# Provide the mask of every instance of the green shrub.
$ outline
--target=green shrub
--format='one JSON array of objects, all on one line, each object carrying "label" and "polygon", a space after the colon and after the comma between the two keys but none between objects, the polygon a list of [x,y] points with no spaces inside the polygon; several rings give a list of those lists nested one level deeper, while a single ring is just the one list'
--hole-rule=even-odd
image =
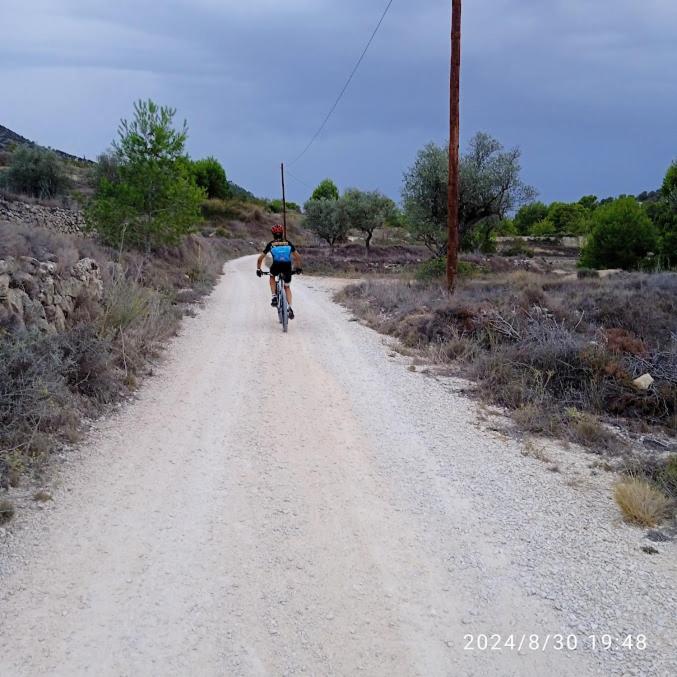
[{"label": "green shrub", "polygon": [[571,204],[558,202],[554,202],[550,207],[548,213],[547,220],[553,224],[556,233],[573,235],[586,233],[589,229],[589,213],[583,205],[576,203]]},{"label": "green shrub", "polygon": [[18,148],[14,153],[9,168],[5,173],[4,180],[7,188],[11,191],[45,199],[52,198],[64,192],[68,187],[70,182],[57,155],[53,152],[37,147],[24,147]]},{"label": "green shrub", "polygon": [[[283,212],[283,203],[281,199],[275,199],[268,202],[267,209],[271,212],[275,214],[279,214]],[[292,211],[299,212],[301,211],[301,207],[297,203],[291,202],[286,202],[286,208],[288,212]]]},{"label": "green shrub", "polygon": [[533,258],[534,254],[534,250],[529,247],[523,242],[516,239],[511,242],[507,248],[503,251],[503,255],[508,256],[518,256],[530,258]]},{"label": "green shrub", "polygon": [[546,219],[548,215],[548,206],[541,202],[534,202],[520,208],[515,216],[514,223],[515,229],[517,234],[526,235],[530,234],[534,225]]},{"label": "green shrub", "polygon": [[[418,281],[436,281],[446,276],[446,257],[439,257],[428,260],[419,266],[415,276]],[[457,266],[457,273],[459,277],[472,277],[484,272],[482,267],[474,263],[466,261],[459,260]]]},{"label": "green shrub", "polygon": [[191,169],[196,184],[205,190],[208,199],[227,199],[230,195],[230,190],[225,171],[221,164],[213,156],[192,162]]},{"label": "green shrub", "polygon": [[639,268],[650,252],[656,252],[659,243],[656,228],[634,197],[624,197],[600,206],[592,215],[593,229],[581,254],[580,265],[589,268],[621,268],[627,270]]},{"label": "green shrub", "polygon": [[504,219],[499,222],[495,232],[497,236],[507,236],[516,235],[520,234],[517,229],[515,221],[511,219]]},{"label": "green shrub", "polygon": [[0,525],[3,525],[9,522],[13,517],[15,513],[15,508],[12,502],[6,499],[0,499]]},{"label": "green shrub", "polygon": [[184,236],[192,231],[201,218],[200,208],[205,196],[204,190],[196,185],[191,170],[191,165],[185,154],[187,124],[178,130],[173,128],[174,109],[158,105],[150,101],[138,101],[134,106],[135,116],[132,121],[122,120],[119,130],[119,139],[113,146],[118,162],[118,179],[114,182],[102,177],[95,197],[87,209],[87,226],[98,233],[105,242],[121,250],[127,246],[145,249],[146,253],[160,246],[179,243]]},{"label": "green shrub", "polygon": [[677,208],[677,160],[671,164],[666,173],[661,190],[663,197],[667,200],[672,203],[673,207]]},{"label": "green shrub", "polygon": [[[646,203],[644,209],[658,231],[659,237],[659,244],[658,253],[660,258],[659,265],[668,268],[677,267],[677,202],[670,199],[671,192],[669,188],[670,184],[670,170],[665,183],[668,188],[664,190],[663,194],[659,200]],[[675,173],[677,173],[677,165],[675,165]],[[677,196],[677,189],[673,190]]]},{"label": "green shrub", "polygon": [[557,234],[557,229],[553,222],[548,219],[545,219],[536,223],[532,226],[530,234],[536,237],[541,237],[553,235]]},{"label": "green shrub", "polygon": [[433,258],[421,264],[420,265],[416,273],[416,279],[423,281],[436,280],[442,278],[446,275],[446,260],[443,256],[437,258]]},{"label": "green shrub", "polygon": [[324,199],[329,200],[338,200],[340,196],[339,191],[335,183],[331,179],[327,178],[318,185],[311,196],[312,201],[320,200]]}]

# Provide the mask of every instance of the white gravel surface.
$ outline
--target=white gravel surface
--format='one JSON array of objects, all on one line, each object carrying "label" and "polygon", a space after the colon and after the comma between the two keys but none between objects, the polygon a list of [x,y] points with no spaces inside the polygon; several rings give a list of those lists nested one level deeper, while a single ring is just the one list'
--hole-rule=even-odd
[{"label": "white gravel surface", "polygon": [[[591,475],[585,458],[554,449],[561,472],[549,472],[541,461],[522,455],[519,443],[486,428],[476,404],[455,393],[454,381],[440,381],[409,371],[406,359],[390,356],[382,337],[354,322],[331,299],[331,283],[314,279],[295,280],[297,318],[284,336],[268,303],[268,285],[254,277],[254,258],[229,263],[222,281],[196,318],[189,318],[158,373],[144,384],[137,399],[97,426],[79,452],[70,456],[48,508],[22,511],[13,527],[0,532],[0,676],[330,675],[677,675],[675,636],[677,612],[675,543],[657,543],[658,555],[642,554],[643,532],[620,523],[610,492],[611,478]],[[607,634],[619,643],[628,635],[646,634],[647,649],[591,650],[589,636]],[[483,636],[495,634],[515,649],[483,650]],[[578,646],[569,650],[555,648],[562,633]]]}]

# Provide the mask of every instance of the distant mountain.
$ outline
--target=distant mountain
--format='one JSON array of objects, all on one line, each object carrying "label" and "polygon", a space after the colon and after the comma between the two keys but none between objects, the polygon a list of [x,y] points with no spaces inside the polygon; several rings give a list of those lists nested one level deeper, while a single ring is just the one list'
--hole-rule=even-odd
[{"label": "distant mountain", "polygon": [[[26,138],[4,126],[0,124],[0,151],[11,150],[12,147],[17,146],[42,147],[40,145]],[[59,150],[48,148],[61,157],[68,160],[83,161],[91,162],[83,158]]]}]

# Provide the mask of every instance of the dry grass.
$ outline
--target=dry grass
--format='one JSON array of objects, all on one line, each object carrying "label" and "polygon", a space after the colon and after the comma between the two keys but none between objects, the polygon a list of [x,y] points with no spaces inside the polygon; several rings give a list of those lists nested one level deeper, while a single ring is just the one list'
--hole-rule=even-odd
[{"label": "dry grass", "polygon": [[[463,280],[455,296],[450,298],[440,284],[396,280],[370,281],[348,287],[337,297],[375,329],[398,337],[407,347],[422,350],[440,362],[454,363],[464,375],[476,378],[484,395],[495,403],[519,412],[531,430],[557,433],[561,426],[551,414],[556,413],[561,423],[568,423],[567,410],[582,412],[570,428],[576,441],[610,450],[614,445],[612,432],[596,424],[595,417],[619,417],[649,426],[658,426],[674,434],[677,427],[677,274],[644,275],[635,274],[606,279],[561,280],[528,272]],[[640,392],[631,385],[633,379],[649,371],[657,381],[650,391]],[[540,410],[548,415],[540,420],[536,414]]]},{"label": "dry grass", "polygon": [[8,522],[12,519],[15,513],[15,509],[13,503],[6,499],[0,499],[0,525],[6,524]]},{"label": "dry grass", "polygon": [[11,322],[0,328],[0,486],[16,485],[25,471],[38,468],[60,444],[77,442],[83,417],[98,416],[109,406],[135,389],[166,342],[179,328],[182,316],[191,309],[186,303],[197,301],[210,291],[220,274],[225,260],[252,250],[251,245],[215,237],[191,235],[178,247],[160,249],[150,258],[131,251],[120,257],[88,238],[71,237],[37,229],[11,225],[0,229],[0,252],[13,257],[28,256],[56,262],[58,274],[63,274],[82,257],[92,257],[99,263],[103,279],[103,300],[81,299],[69,319],[66,331],[53,335],[12,329]]},{"label": "dry grass", "polygon": [[[531,433],[560,438],[582,445],[597,454],[633,462],[633,471],[672,497],[677,497],[677,463],[674,456],[632,452],[625,433],[655,433],[673,436],[677,433],[677,274],[627,274],[609,278],[568,279],[522,272],[462,279],[455,295],[451,298],[440,283],[397,279],[370,280],[347,287],[336,297],[372,328],[399,338],[404,348],[477,383],[476,392],[482,399],[510,410],[518,426]],[[636,390],[631,380],[648,372],[656,379],[649,391]]]},{"label": "dry grass", "polygon": [[545,447],[536,445],[532,440],[527,440],[522,451],[522,455],[528,457],[533,458],[547,464],[553,464],[552,460],[546,453]]},{"label": "dry grass", "polygon": [[615,499],[623,514],[625,520],[631,523],[646,527],[654,527],[669,515],[671,500],[653,485],[646,480],[638,477],[631,477],[617,483],[614,492]]},{"label": "dry grass", "polygon": [[413,273],[426,259],[430,255],[424,247],[413,245],[372,246],[368,253],[364,245],[352,243],[334,247],[333,251],[329,246],[315,244],[304,246],[302,253],[304,264],[304,269],[307,273],[334,276],[361,277],[368,274],[388,275],[399,274],[406,272]]}]

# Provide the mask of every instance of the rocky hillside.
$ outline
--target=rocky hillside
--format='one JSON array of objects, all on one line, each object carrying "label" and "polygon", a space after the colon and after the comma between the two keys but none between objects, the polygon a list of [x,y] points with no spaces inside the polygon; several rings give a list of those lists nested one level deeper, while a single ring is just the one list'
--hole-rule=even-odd
[{"label": "rocky hillside", "polygon": [[[22,146],[22,145],[35,146],[39,145],[4,126],[0,124],[0,151],[6,151],[17,145]],[[88,162],[85,158],[81,158],[59,150],[51,149],[58,155],[64,159],[83,162],[82,161]]]},{"label": "rocky hillside", "polygon": [[0,150],[7,150],[16,145],[28,145],[32,146],[36,144],[7,128],[1,125],[0,126]]}]

